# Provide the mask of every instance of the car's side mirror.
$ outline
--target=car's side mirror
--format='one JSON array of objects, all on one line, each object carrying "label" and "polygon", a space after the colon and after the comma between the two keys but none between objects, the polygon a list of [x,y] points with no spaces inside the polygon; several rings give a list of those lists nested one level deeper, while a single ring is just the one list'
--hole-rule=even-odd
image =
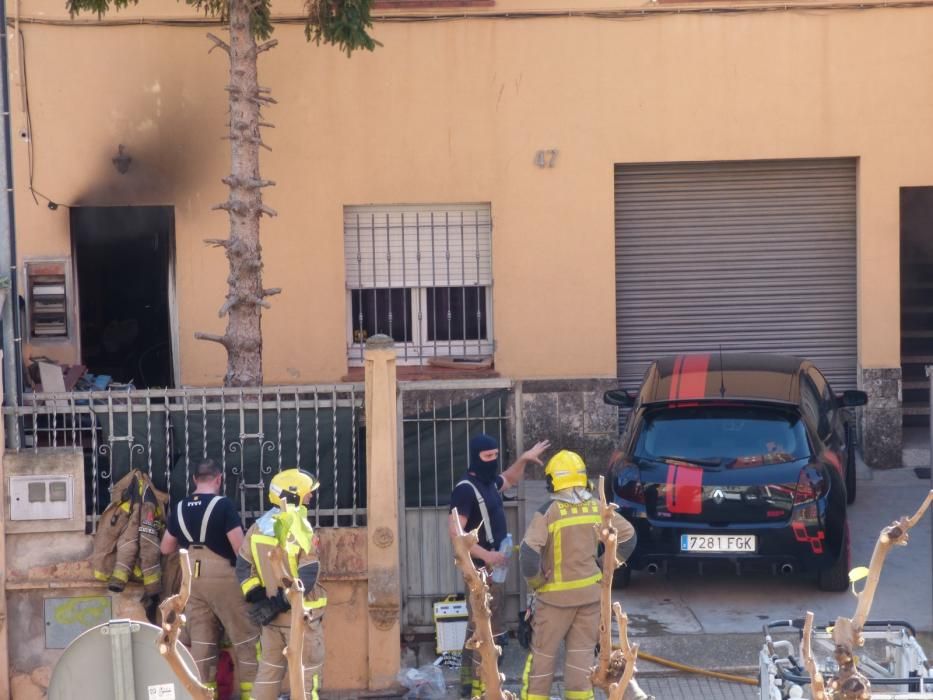
[{"label": "car's side mirror", "polygon": [[611,405],[619,406],[629,408],[634,406],[635,398],[629,394],[625,389],[613,389],[605,392],[603,396],[604,403]]},{"label": "car's side mirror", "polygon": [[868,400],[867,393],[859,390],[846,390],[837,399],[839,405],[847,407],[856,407],[866,405]]}]

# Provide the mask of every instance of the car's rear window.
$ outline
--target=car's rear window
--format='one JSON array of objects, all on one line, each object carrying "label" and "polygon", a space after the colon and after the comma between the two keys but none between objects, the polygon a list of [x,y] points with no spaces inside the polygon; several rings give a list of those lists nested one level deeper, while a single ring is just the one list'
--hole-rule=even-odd
[{"label": "car's rear window", "polygon": [[795,461],[810,455],[810,448],[805,429],[798,415],[791,411],[757,406],[701,406],[691,407],[669,407],[645,413],[635,448],[635,456],[651,459],[678,459],[725,467],[738,468]]}]

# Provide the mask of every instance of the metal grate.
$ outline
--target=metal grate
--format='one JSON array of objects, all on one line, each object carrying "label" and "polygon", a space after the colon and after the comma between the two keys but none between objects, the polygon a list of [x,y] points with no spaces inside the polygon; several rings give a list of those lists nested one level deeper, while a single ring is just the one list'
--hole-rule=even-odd
[{"label": "metal grate", "polygon": [[[399,397],[400,451],[401,548],[404,607],[402,625],[407,632],[427,632],[433,629],[433,603],[464,592],[463,580],[453,563],[453,554],[448,532],[449,498],[455,484],[466,474],[470,438],[481,431],[496,437],[500,445],[500,464],[504,470],[512,461],[518,423],[511,381],[504,380],[402,383]],[[523,484],[519,484],[516,495],[506,497],[505,509],[508,528],[518,543],[524,532]],[[506,582],[506,613],[508,621],[516,619],[520,606],[522,582],[514,565]]]},{"label": "metal grate", "polygon": [[395,339],[400,363],[423,364],[433,357],[489,356],[493,350],[491,285],[491,215],[489,204],[444,206],[346,207],[344,213],[344,234],[348,304],[348,359],[351,365],[362,365],[366,338],[378,332]]},{"label": "metal grate", "polygon": [[272,474],[296,465],[312,473],[322,482],[314,503],[313,523],[317,526],[356,526],[365,524],[365,461],[362,383],[319,386],[114,391],[24,395],[22,406],[4,408],[4,415],[16,417],[16,429],[7,435],[8,449],[19,451],[67,447],[84,453],[87,517],[90,531],[94,531],[99,514],[109,502],[109,488],[133,468],[147,472],[157,487],[168,492],[173,501],[189,492],[193,470],[200,460],[211,457],[223,466],[225,494],[239,504],[241,516],[247,523],[263,512],[266,504],[265,492]]}]

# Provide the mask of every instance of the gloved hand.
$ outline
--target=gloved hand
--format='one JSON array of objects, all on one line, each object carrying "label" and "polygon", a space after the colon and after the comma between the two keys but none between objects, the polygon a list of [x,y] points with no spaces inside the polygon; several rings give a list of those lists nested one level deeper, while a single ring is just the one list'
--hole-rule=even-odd
[{"label": "gloved hand", "polygon": [[280,588],[275,596],[269,599],[268,597],[252,605],[249,614],[252,620],[257,624],[261,626],[267,625],[281,613],[290,610],[290,605],[284,595],[284,591]]},{"label": "gloved hand", "polygon": [[518,628],[516,634],[520,646],[526,649],[531,649],[532,631],[531,621],[534,614],[522,614],[520,616]]},{"label": "gloved hand", "polygon": [[249,591],[245,596],[246,603],[257,603],[268,598],[265,588],[260,585],[258,585]]}]

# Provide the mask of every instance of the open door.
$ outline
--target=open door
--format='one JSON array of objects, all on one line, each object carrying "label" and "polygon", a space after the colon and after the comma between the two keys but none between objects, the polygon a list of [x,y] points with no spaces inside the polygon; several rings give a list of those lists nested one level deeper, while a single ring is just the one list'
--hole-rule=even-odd
[{"label": "open door", "polygon": [[71,226],[79,303],[79,321],[82,361],[92,374],[112,376],[114,382],[131,383],[137,388],[171,387],[175,385],[173,358],[172,281],[174,260],[174,214],[172,206],[140,206],[136,207],[76,207],[71,209]]}]

